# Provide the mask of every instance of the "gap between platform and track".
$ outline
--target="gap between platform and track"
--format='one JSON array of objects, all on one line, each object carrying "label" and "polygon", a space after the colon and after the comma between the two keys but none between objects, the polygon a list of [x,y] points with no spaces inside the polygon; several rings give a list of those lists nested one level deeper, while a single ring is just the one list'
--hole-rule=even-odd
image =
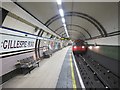
[{"label": "gap between platform and track", "polygon": [[[70,58],[71,68],[72,78],[73,84],[73,88],[76,88],[75,84],[76,85],[75,81],[73,68],[72,61],[73,60],[77,74],[79,79],[79,83],[81,84],[81,88],[84,90],[85,90],[85,85],[84,84],[81,76],[78,68],[77,65],[73,52],[72,51]],[[72,57],[71,58],[71,56],[72,56]]]}]

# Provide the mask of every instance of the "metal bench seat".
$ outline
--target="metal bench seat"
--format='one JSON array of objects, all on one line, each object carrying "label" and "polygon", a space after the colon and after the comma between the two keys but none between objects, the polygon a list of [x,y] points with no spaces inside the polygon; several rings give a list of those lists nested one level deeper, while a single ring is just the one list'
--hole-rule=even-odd
[{"label": "metal bench seat", "polygon": [[37,64],[39,68],[39,61],[41,60],[34,60],[33,56],[30,57],[28,57],[24,59],[18,60],[17,64],[15,64],[16,68],[17,68],[21,69],[22,73],[26,68],[30,74],[30,72],[32,67],[34,67],[32,68],[36,67],[36,63]]}]

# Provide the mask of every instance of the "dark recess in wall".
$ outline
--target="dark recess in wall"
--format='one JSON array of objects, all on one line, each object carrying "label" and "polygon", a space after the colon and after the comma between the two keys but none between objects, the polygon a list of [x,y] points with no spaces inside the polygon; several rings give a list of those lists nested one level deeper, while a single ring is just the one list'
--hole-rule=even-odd
[{"label": "dark recess in wall", "polygon": [[91,58],[91,60],[95,60],[96,61],[100,64],[104,66],[106,68],[112,72],[116,75],[119,76],[118,73],[119,75],[118,63],[120,66],[120,61],[118,60],[116,60],[114,59],[100,54],[92,51],[90,50],[88,50],[86,54],[87,56],[88,54]]},{"label": "dark recess in wall", "polygon": [[119,60],[120,62],[120,58],[118,58],[119,56],[120,46],[116,46],[104,45],[96,45],[100,47],[97,49],[96,49],[94,45],[90,45],[90,44],[87,46],[91,46],[94,47],[90,50],[93,51],[99,54],[103,55],[107,57],[112,58],[115,60]]}]

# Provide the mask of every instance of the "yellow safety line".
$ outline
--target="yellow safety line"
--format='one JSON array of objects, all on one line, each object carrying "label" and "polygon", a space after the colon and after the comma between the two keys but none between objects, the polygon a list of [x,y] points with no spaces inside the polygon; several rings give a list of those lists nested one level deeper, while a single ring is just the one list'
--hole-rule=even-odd
[{"label": "yellow safety line", "polygon": [[70,60],[71,72],[72,76],[71,74],[72,78],[73,89],[76,90],[76,88],[77,88],[75,79],[73,66],[71,54],[70,56]]}]

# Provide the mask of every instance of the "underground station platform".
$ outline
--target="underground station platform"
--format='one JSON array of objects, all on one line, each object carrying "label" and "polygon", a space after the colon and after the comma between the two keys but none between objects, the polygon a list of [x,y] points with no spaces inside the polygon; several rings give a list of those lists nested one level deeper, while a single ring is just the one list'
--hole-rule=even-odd
[{"label": "underground station platform", "polygon": [[[109,71],[104,67],[97,62],[93,60],[89,61],[90,59],[91,58],[85,55],[74,55],[72,51],[72,47],[70,46],[68,46],[56,52],[49,58],[43,59],[45,60],[40,61],[39,66],[30,71],[30,73],[22,74],[16,76],[2,84],[2,88],[4,89],[19,88],[25,88],[29,89],[34,88],[49,88],[58,89],[62,88],[75,89],[100,88],[108,88],[108,86],[111,86],[116,88],[118,85],[118,78],[113,73]],[[100,74],[101,76],[101,77],[99,76]],[[113,81],[113,82],[110,81],[114,80]],[[106,82],[106,83],[104,82],[105,80]]]},{"label": "underground station platform", "polygon": [[76,61],[74,61],[72,52],[71,47],[67,47],[53,54],[51,57],[40,62],[40,66],[31,71],[30,75],[29,73],[25,75],[19,75],[6,82],[1,86],[4,88],[78,88],[76,87],[81,88],[81,87],[77,73],[75,64],[77,63],[73,63]]},{"label": "underground station platform", "polygon": [[119,40],[120,32],[120,4],[119,0],[66,0],[0,0],[0,18],[1,22],[0,31],[0,89],[5,90],[25,90],[53,89],[63,89],[78,90],[76,89],[85,90],[109,89],[111,90],[120,89],[120,68],[119,70],[120,62],[119,54],[120,46]]}]

